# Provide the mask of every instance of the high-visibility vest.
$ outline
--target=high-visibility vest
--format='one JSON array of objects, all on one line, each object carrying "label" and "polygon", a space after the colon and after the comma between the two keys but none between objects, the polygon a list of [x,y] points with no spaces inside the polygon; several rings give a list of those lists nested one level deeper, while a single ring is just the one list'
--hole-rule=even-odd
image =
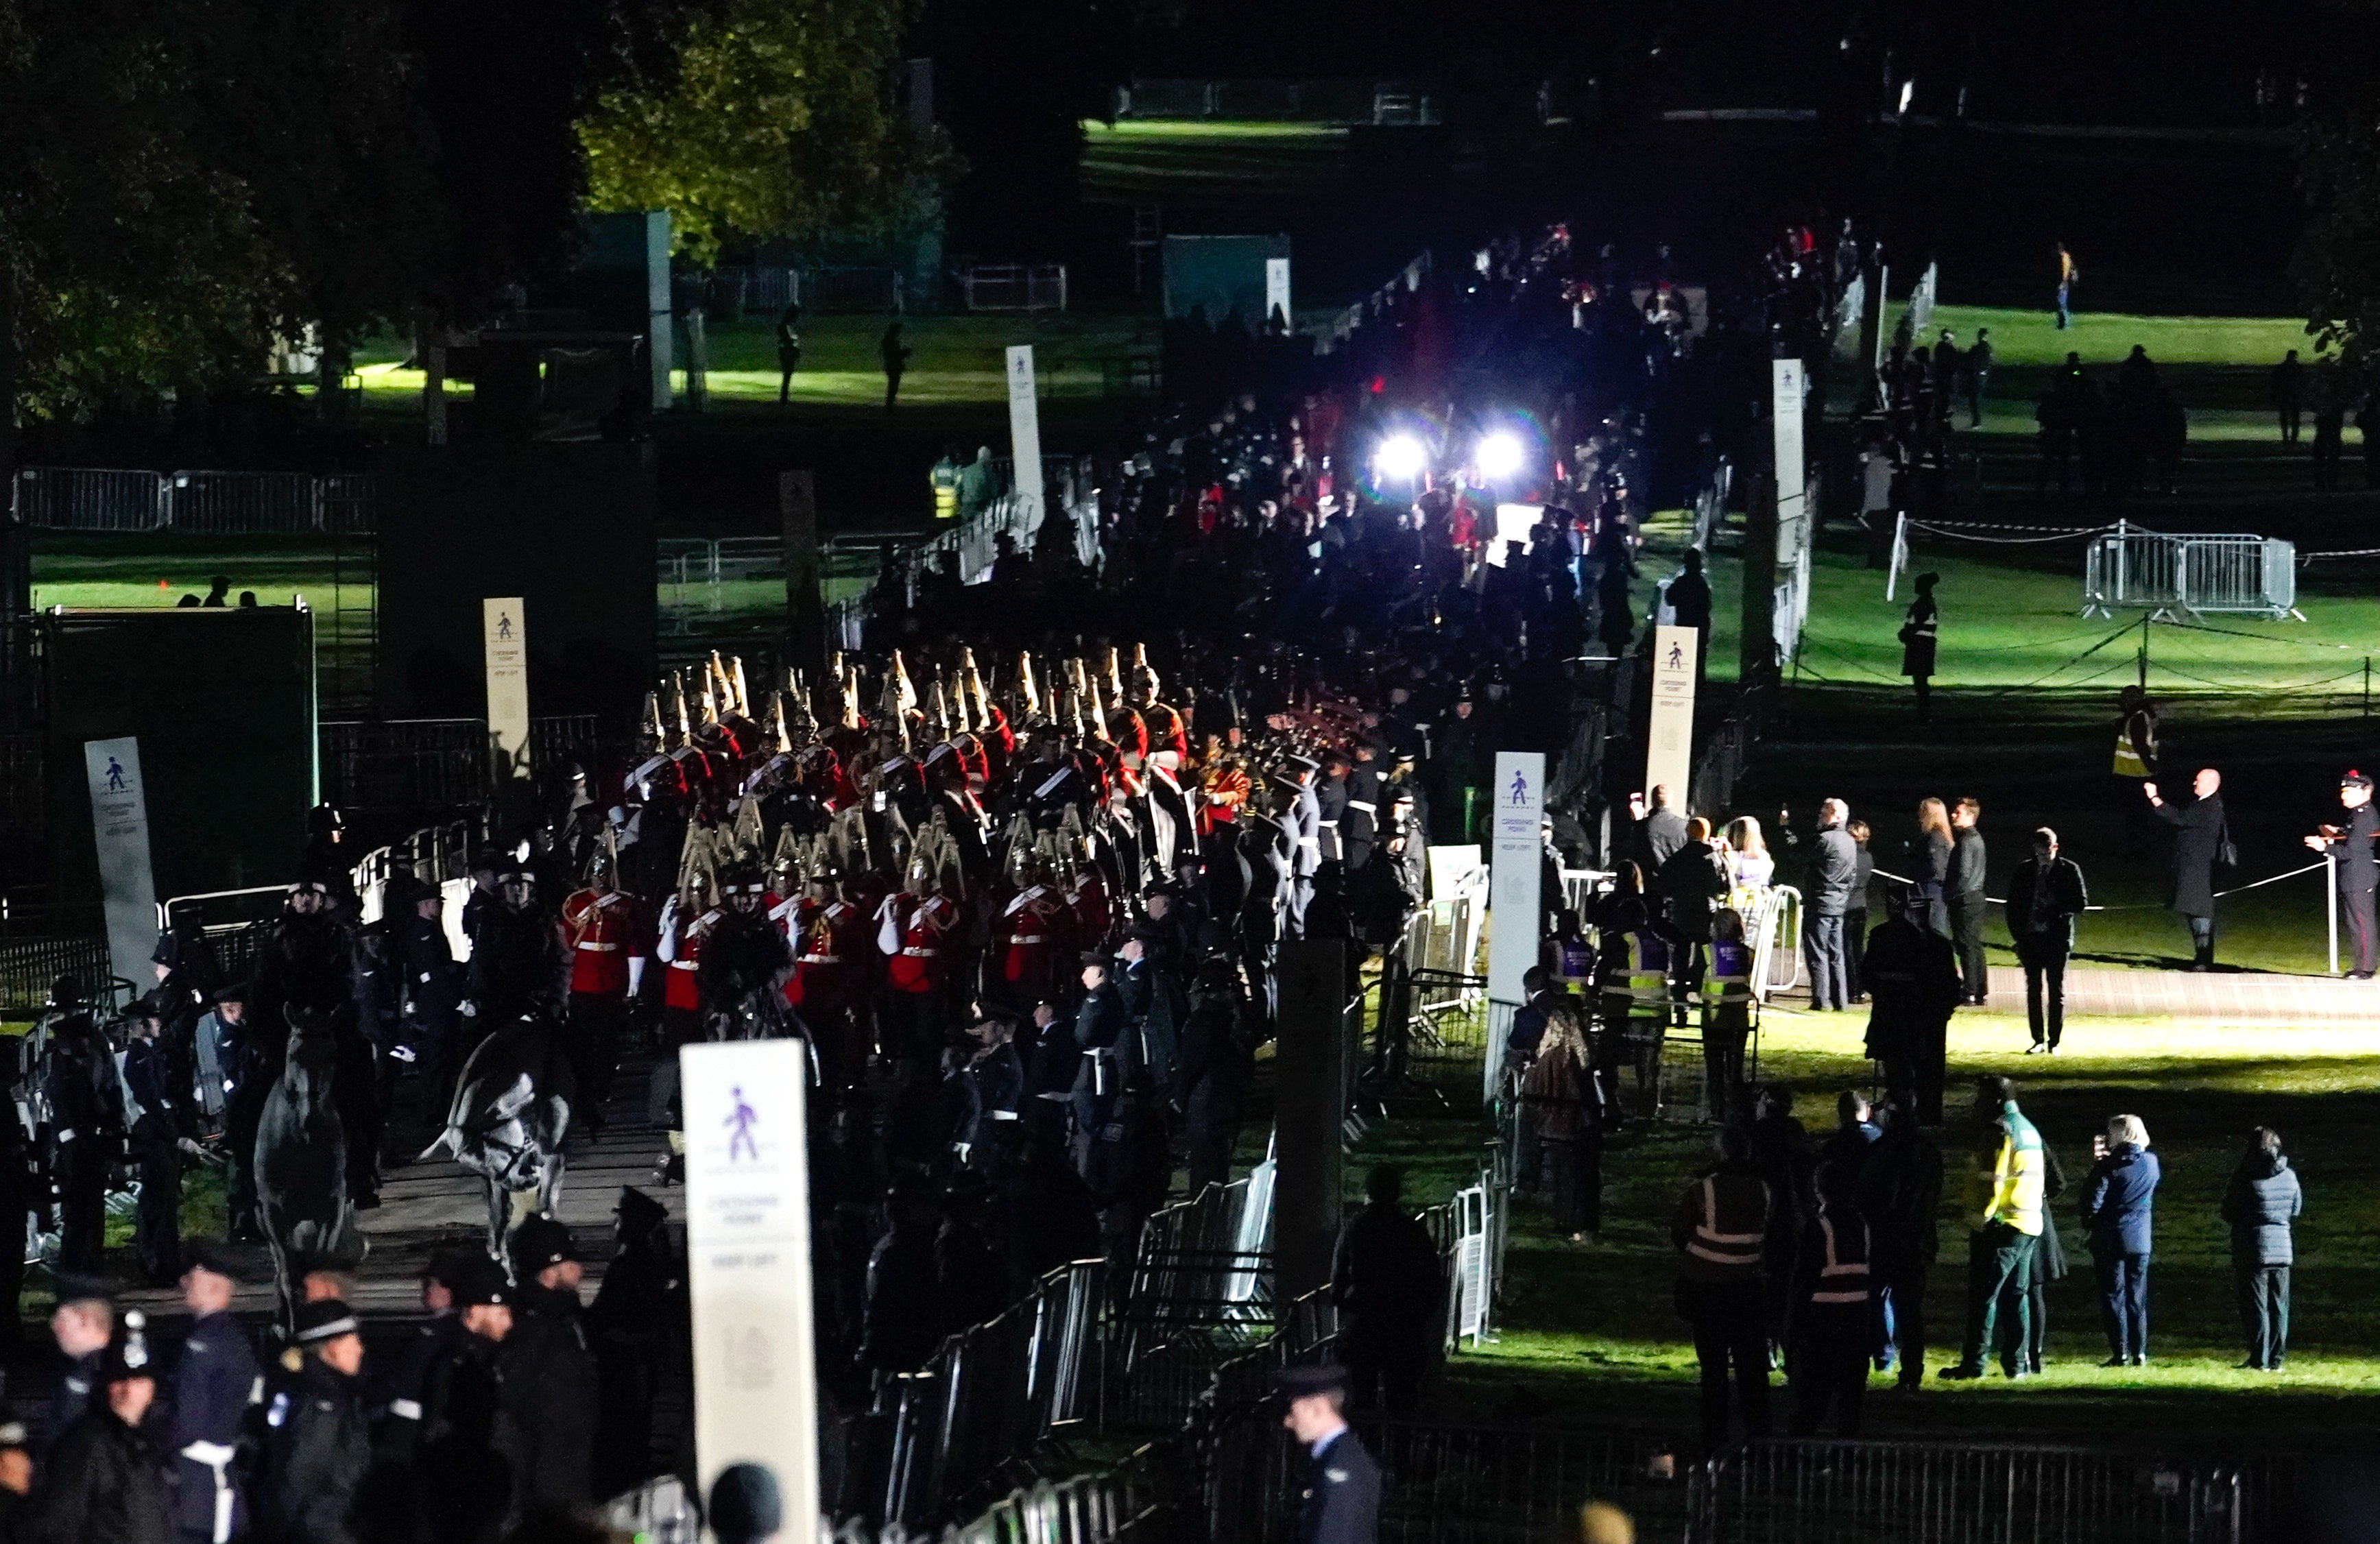
[{"label": "high-visibility vest", "polygon": [[2043,1230],[2043,1207],[2046,1180],[2046,1160],[2038,1130],[2011,1105],[2003,1109],[2010,1134],[1998,1144],[1990,1171],[1978,1174],[1988,1192],[1982,1211],[1984,1223],[2002,1222],[2027,1235],[2038,1235]]},{"label": "high-visibility vest", "polygon": [[1766,1184],[1762,1187],[1762,1205],[1758,1218],[1720,1219],[1716,1176],[1706,1176],[1701,1182],[1701,1216],[1686,1246],[1686,1253],[1731,1273],[1750,1274],[1761,1269],[1767,1224],[1768,1198]]},{"label": "high-visibility vest", "polygon": [[1706,1004],[1749,1002],[1752,998],[1753,952],[1748,944],[1739,940],[1718,940],[1709,946],[1702,995]]},{"label": "high-visibility vest", "polygon": [[937,519],[953,519],[958,516],[960,475],[959,468],[945,460],[935,465],[930,473],[934,505],[934,515]]},{"label": "high-visibility vest", "polygon": [[1633,1013],[1640,1015],[1666,1013],[1670,1003],[1669,975],[1671,951],[1668,941],[1650,931],[1636,931],[1625,934],[1627,995]]},{"label": "high-visibility vest", "polygon": [[1853,1305],[1868,1303],[1871,1294],[1868,1231],[1864,1222],[1839,1236],[1832,1218],[1822,1214],[1817,1221],[1825,1246],[1817,1286],[1810,1299],[1814,1304]]},{"label": "high-visibility vest", "polygon": [[1582,987],[1591,982],[1594,971],[1594,954],[1583,939],[1557,937],[1552,942],[1555,979],[1575,987]]}]

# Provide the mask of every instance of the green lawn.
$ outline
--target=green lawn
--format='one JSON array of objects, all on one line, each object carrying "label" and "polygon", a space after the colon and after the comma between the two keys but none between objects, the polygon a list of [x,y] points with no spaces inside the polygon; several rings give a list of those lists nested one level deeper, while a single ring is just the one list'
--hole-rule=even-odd
[{"label": "green lawn", "polygon": [[[912,351],[899,395],[904,406],[1004,405],[1006,346],[1033,344],[1038,387],[1043,400],[1099,398],[1108,391],[1124,359],[1155,358],[1159,341],[1153,317],[1073,311],[1043,314],[980,313],[915,315],[904,319],[905,343]],[[879,346],[889,318],[880,315],[807,312],[800,325],[805,347],[792,391],[797,407],[880,407],[885,389]],[[780,383],[772,318],[755,316],[710,326],[708,387],[716,403],[735,407],[776,404]],[[395,410],[422,389],[422,372],[402,367],[407,351],[394,345],[358,352],[358,369],[369,403]],[[674,389],[685,391],[684,369],[674,373]]]},{"label": "green lawn", "polygon": [[1948,327],[1962,347],[1973,343],[1978,327],[1989,328],[1997,367],[2056,366],[2071,351],[2079,352],[2085,363],[2119,361],[2135,344],[2144,345],[2151,358],[2162,365],[2271,365],[2278,362],[2287,349],[2297,348],[2304,360],[2313,359],[2313,340],[2306,335],[2303,318],[2148,316],[2077,310],[2069,328],[2059,331],[2048,310],[1946,305],[1936,308],[1927,341]]},{"label": "green lawn", "polygon": [[[2380,1410],[2380,1345],[2363,1307],[2380,1288],[2378,1155],[2363,1113],[2380,1085],[2380,1034],[2360,1028],[2309,1030],[2086,1020],[2070,1026],[2067,1054],[2054,1060],[2017,1055],[2027,1036],[2019,1018],[1963,1011],[1952,1027],[1950,1115],[1962,1117],[1969,1102],[1960,1081],[1989,1069],[2020,1076],[2020,1100],[2058,1154],[2073,1188],[2055,1205],[2075,1272],[2050,1289],[2048,1368],[2037,1381],[1938,1384],[1911,1397],[1872,1384],[1868,1435],[1943,1434],[2083,1438],[2119,1421],[2129,1441],[2181,1442],[2252,1429],[2261,1443],[2322,1439]],[[1457,1356],[1439,1397],[1451,1406],[1505,1419],[1628,1420],[1688,1429],[1693,1422],[1694,1360],[1670,1298],[1670,1209],[1707,1152],[1708,1130],[1682,1123],[1614,1138],[1604,1158],[1604,1229],[1599,1241],[1573,1246],[1552,1232],[1537,1200],[1518,1203],[1498,1342]],[[2151,1285],[2152,1366],[2122,1373],[2095,1367],[2106,1353],[2075,1207],[2093,1134],[2119,1111],[2143,1117],[2165,1167]],[[2241,1354],[2217,1203],[2247,1129],[2263,1123],[2281,1130],[2306,1184],[2289,1371],[2277,1377],[2237,1371]],[[1798,1113],[1815,1137],[1833,1126],[1833,1094],[1869,1080],[1857,1043],[1864,1018],[1772,1015],[1763,1036],[1761,1073],[1799,1089]],[[1482,1123],[1468,1117],[1430,1119],[1402,1106],[1350,1167],[1384,1158],[1409,1163],[1427,1203],[1467,1181]],[[1926,1295],[1934,1368],[1955,1360],[1963,1311],[1963,1130],[1943,1133],[1948,1168],[1940,1262]]]}]

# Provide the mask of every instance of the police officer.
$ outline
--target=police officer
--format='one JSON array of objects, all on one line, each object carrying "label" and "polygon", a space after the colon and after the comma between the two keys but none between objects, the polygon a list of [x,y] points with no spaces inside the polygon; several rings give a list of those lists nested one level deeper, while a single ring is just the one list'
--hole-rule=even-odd
[{"label": "police officer", "polygon": [[455,1250],[434,1251],[425,1263],[419,1279],[420,1306],[429,1317],[412,1330],[395,1356],[376,1395],[379,1421],[375,1443],[383,1456],[399,1463],[411,1461],[420,1431],[429,1379],[433,1368],[451,1356],[465,1334],[456,1295],[470,1258]]},{"label": "police officer", "polygon": [[1355,742],[1353,763],[1344,779],[1345,805],[1340,830],[1342,862],[1350,877],[1361,872],[1371,857],[1383,816],[1385,781],[1379,758],[1387,745],[1375,732],[1367,731]]},{"label": "police officer", "polygon": [[283,912],[259,946],[250,980],[248,1006],[263,1031],[257,1044],[265,1056],[268,1085],[279,1076],[286,1048],[287,1011],[293,1007],[330,1014],[353,1004],[353,953],[343,928],[330,911],[330,883],[322,880],[306,880],[290,885]]},{"label": "police officer", "polygon": [[89,1274],[100,1270],[103,1243],[105,1187],[109,1170],[122,1150],[125,1130],[121,1085],[106,1039],[69,991],[67,1001],[56,1002],[46,1026],[47,1050],[42,1076],[52,1118],[55,1172],[61,1200],[60,1270]]},{"label": "police officer", "polygon": [[504,1343],[505,1396],[517,1436],[515,1491],[520,1505],[580,1506],[592,1501],[591,1459],[601,1399],[596,1364],[587,1345],[578,1291],[584,1275],[569,1229],[550,1217],[531,1216],[514,1230],[509,1249],[518,1285],[513,1330]]},{"label": "police officer", "polygon": [[1816,1211],[1806,1224],[1795,1258],[1793,1291],[1789,1304],[1791,1376],[1794,1392],[1793,1436],[1814,1436],[1831,1407],[1840,1413],[1840,1433],[1845,1440],[1858,1437],[1870,1360],[1878,1344],[1877,1282],[1872,1272],[1871,1233],[1855,1202],[1853,1171],[1843,1163],[1822,1163],[1815,1173]]},{"label": "police officer", "polygon": [[2345,826],[2325,824],[2303,840],[2308,849],[2333,855],[2340,910],[2347,923],[2355,963],[2348,974],[2350,979],[2370,979],[2380,967],[2380,919],[2375,919],[2375,886],[2380,886],[2380,857],[2375,857],[2374,838],[2380,834],[2380,811],[2374,811],[2372,776],[2351,769],[2341,777],[2338,800],[2349,815]]},{"label": "police officer", "polygon": [[82,1416],[100,1383],[101,1363],[115,1331],[115,1312],[103,1284],[88,1277],[62,1276],[58,1281],[57,1304],[49,1321],[55,1341],[68,1365],[52,1393],[46,1436],[52,1445]]},{"label": "police officer", "polygon": [[222,1544],[246,1529],[248,1509],[235,1462],[249,1407],[261,1397],[261,1381],[247,1333],[230,1311],[237,1273],[232,1262],[213,1246],[198,1245],[188,1252],[181,1280],[183,1297],[194,1318],[168,1392],[170,1444],[175,1454],[176,1529],[182,1544]]},{"label": "police officer", "polygon": [[413,912],[398,942],[404,997],[405,1042],[417,1064],[423,1088],[423,1109],[430,1122],[443,1127],[460,1067],[457,1018],[463,982],[443,922],[443,897],[436,887],[428,887],[414,895]]},{"label": "police officer", "polygon": [[617,1247],[584,1321],[601,1380],[600,1409],[595,1443],[596,1472],[614,1489],[640,1480],[652,1472],[652,1412],[665,1364],[686,1341],[688,1307],[685,1267],[670,1239],[667,1210],[639,1190],[623,1185],[615,1210]]},{"label": "police officer", "polygon": [[6,1246],[0,1248],[0,1354],[17,1349],[24,1340],[19,1306],[27,1252],[23,1246],[33,1214],[45,1208],[46,1191],[30,1127],[31,1101],[21,1072],[22,1037],[11,1037],[0,1041],[0,1242]]},{"label": "police officer", "polygon": [[1344,1418],[1347,1374],[1335,1366],[1289,1368],[1281,1373],[1278,1385],[1286,1407],[1282,1423],[1307,1453],[1308,1465],[1302,1498],[1297,1536],[1299,1544],[1376,1544],[1381,1478],[1378,1466]]},{"label": "police officer", "polygon": [[162,1040],[161,1009],[152,996],[137,1003],[130,1020],[129,1039],[123,1066],[124,1083],[138,1112],[128,1134],[140,1181],[134,1243],[142,1270],[152,1285],[168,1285],[180,1275],[183,1263],[178,1224],[183,1154],[199,1152],[188,1096]]},{"label": "police officer", "polygon": [[176,1535],[164,1454],[144,1426],[156,1394],[156,1371],[142,1314],[128,1312],[123,1326],[98,1359],[92,1400],[57,1440],[46,1469],[36,1535],[47,1544],[173,1544]]},{"label": "police officer", "polygon": [[518,1441],[505,1395],[502,1343],[512,1331],[514,1290],[501,1264],[475,1256],[462,1270],[455,1293],[462,1331],[430,1360],[423,1378],[422,1411],[414,1466],[415,1491],[430,1537],[468,1544],[481,1544],[498,1536],[510,1510]]},{"label": "police officer", "polygon": [[539,901],[533,870],[526,862],[508,862],[499,870],[498,904],[480,909],[474,933],[463,1015],[472,1021],[467,1034],[473,1044],[501,1027],[557,1003],[565,987],[566,967],[560,933]]},{"label": "police officer", "polygon": [[1337,864],[1343,874],[1348,861],[1346,817],[1349,811],[1351,759],[1345,751],[1334,748],[1323,755],[1321,774],[1312,786],[1318,810],[1317,823],[1321,864]]},{"label": "police officer", "polygon": [[295,1342],[305,1361],[294,1386],[276,1394],[267,1417],[264,1459],[276,1536],[289,1544],[346,1544],[354,1538],[357,1498],[374,1460],[362,1378],[364,1348],[356,1317],[343,1300],[325,1298],[301,1304],[297,1310]]}]

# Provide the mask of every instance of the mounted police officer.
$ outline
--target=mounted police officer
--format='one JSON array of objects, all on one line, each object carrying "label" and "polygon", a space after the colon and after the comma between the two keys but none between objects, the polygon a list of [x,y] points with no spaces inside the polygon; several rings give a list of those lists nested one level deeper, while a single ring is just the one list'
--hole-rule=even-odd
[{"label": "mounted police officer", "polygon": [[498,871],[499,904],[481,908],[474,929],[466,998],[460,1012],[473,1023],[466,1037],[474,1044],[498,1028],[552,1007],[559,1002],[566,978],[562,941],[550,915],[539,903],[534,872],[526,861],[505,863]]}]

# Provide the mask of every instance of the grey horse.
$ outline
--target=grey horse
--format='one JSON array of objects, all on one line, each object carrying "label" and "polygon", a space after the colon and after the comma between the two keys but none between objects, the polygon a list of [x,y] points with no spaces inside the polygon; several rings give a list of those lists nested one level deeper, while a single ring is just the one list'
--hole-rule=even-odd
[{"label": "grey horse", "polygon": [[254,1158],[258,1206],[272,1257],[284,1323],[293,1323],[298,1283],[310,1270],[351,1269],[363,1259],[369,1244],[358,1232],[346,1185],[346,1144],[333,1087],[339,1056],[337,1024],[334,1015],[294,1007],[287,1010],[291,1036],[281,1077],[266,1096],[257,1129]]},{"label": "grey horse", "polygon": [[422,1155],[425,1159],[445,1151],[485,1182],[489,1217],[488,1248],[492,1258],[504,1259],[512,1192],[535,1189],[538,1211],[551,1216],[556,1212],[565,1168],[564,1146],[577,1092],[569,1061],[548,1021],[527,1015],[492,1034],[472,1052],[463,1071],[443,1132]]}]

